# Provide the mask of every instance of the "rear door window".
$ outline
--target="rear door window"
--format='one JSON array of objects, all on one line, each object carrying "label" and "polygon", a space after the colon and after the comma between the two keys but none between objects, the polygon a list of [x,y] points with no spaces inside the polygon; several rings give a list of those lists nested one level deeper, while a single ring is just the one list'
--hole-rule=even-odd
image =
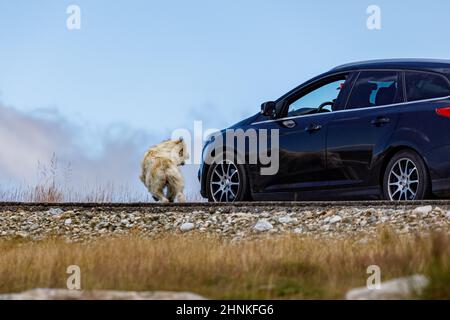
[{"label": "rear door window", "polygon": [[409,71],[405,73],[407,97],[407,101],[415,101],[436,98],[445,97],[450,95],[450,87],[448,82],[445,77],[440,75],[426,72],[413,72]]},{"label": "rear door window", "polygon": [[360,74],[353,88],[345,109],[351,109],[381,106],[402,102],[403,98],[400,82],[400,77],[398,72],[392,71],[362,71]]}]

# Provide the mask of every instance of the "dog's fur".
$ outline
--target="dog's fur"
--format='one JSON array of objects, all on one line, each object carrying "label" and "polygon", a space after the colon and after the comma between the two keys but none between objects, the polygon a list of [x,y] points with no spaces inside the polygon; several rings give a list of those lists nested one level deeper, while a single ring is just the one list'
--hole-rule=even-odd
[{"label": "dog's fur", "polygon": [[[185,142],[181,138],[175,141],[168,140],[150,148],[145,154],[141,164],[141,174],[140,178],[151,194],[156,201],[165,202],[174,202],[175,198],[179,202],[185,202],[185,195],[183,194],[184,184],[184,180],[181,171],[179,167],[184,165],[189,156]],[[163,194],[166,187],[167,193]]]}]

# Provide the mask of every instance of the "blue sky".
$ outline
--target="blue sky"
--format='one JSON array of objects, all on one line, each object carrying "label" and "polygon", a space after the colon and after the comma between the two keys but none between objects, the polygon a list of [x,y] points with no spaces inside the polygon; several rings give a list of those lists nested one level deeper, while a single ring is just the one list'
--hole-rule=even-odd
[{"label": "blue sky", "polygon": [[[274,99],[311,77],[336,65],[357,60],[406,57],[450,58],[450,42],[446,37],[450,32],[448,17],[450,1],[367,1],[361,0],[335,1],[206,1],[74,0],[70,1],[56,0],[0,0],[0,102],[22,114],[43,117],[61,117],[70,125],[79,126],[85,149],[102,147],[95,137],[103,130],[108,131],[113,126],[146,133],[152,137],[148,144],[155,143],[157,139],[168,136],[173,129],[181,127],[192,128],[194,120],[204,120],[204,126],[221,128],[257,112],[262,101]],[[71,3],[81,7],[81,30],[68,31],[66,27],[66,9]],[[373,3],[381,8],[382,30],[368,30],[366,9]]]}]

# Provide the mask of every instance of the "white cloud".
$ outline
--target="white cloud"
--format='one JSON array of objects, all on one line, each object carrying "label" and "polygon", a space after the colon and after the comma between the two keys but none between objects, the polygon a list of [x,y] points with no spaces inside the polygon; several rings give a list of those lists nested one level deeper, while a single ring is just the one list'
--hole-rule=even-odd
[{"label": "white cloud", "polygon": [[[46,110],[27,114],[16,109],[0,104],[0,145],[1,149],[0,164],[0,182],[15,185],[21,184],[32,185],[40,182],[38,163],[49,164],[54,153],[58,160],[61,179],[66,179],[72,188],[81,193],[89,187],[99,187],[111,185],[144,195],[147,193],[141,184],[138,178],[139,174],[141,157],[148,147],[169,137],[154,136],[142,130],[136,130],[123,124],[116,124],[104,129],[94,128],[87,125],[80,125],[69,121],[59,114],[57,110]],[[196,176],[197,166],[190,166],[183,169],[186,177],[186,193],[195,196],[199,188]],[[70,170],[63,169],[70,164]]]}]

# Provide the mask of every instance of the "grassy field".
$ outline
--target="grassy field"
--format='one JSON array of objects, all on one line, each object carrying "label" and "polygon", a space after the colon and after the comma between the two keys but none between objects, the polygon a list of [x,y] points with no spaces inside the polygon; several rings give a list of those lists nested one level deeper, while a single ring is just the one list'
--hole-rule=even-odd
[{"label": "grassy field", "polygon": [[[58,203],[65,202],[110,203],[154,202],[153,198],[147,191],[143,185],[138,189],[127,184],[121,185],[106,182],[99,184],[88,184],[75,187],[71,182],[72,170],[69,164],[61,164],[54,153],[49,163],[38,163],[36,174],[39,182],[35,185],[23,184],[6,184],[0,185],[0,201],[21,202],[35,202]],[[197,191],[185,192],[186,198],[188,202],[206,202]]]},{"label": "grassy field", "polygon": [[450,299],[450,238],[448,234],[436,234],[425,237],[399,237],[383,230],[376,239],[368,243],[359,242],[355,239],[339,240],[315,240],[310,238],[288,237],[232,243],[224,240],[193,235],[171,236],[154,240],[131,237],[98,240],[91,243],[72,244],[56,239],[39,242],[0,241],[0,293],[17,292],[37,287],[64,288],[68,276],[65,272],[68,265],[78,265],[81,269],[82,289],[104,289],[145,291],[160,290],[191,291],[209,298],[226,299],[342,299],[348,289],[365,285],[367,277],[366,270],[369,265],[378,265],[381,269],[383,281],[396,277],[422,273],[430,277],[432,283],[421,298],[440,299]]}]

